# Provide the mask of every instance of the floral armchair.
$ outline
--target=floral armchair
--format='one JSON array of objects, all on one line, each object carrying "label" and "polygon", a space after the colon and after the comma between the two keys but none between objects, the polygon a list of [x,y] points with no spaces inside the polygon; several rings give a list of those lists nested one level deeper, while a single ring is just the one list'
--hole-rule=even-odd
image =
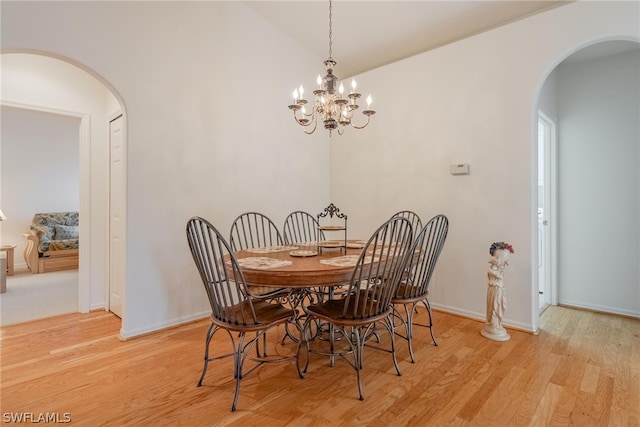
[{"label": "floral armchair", "polygon": [[27,240],[24,254],[25,260],[32,273],[39,273],[78,268],[79,229],[79,212],[58,212],[56,213],[36,213],[32,221],[30,233],[23,233]]}]

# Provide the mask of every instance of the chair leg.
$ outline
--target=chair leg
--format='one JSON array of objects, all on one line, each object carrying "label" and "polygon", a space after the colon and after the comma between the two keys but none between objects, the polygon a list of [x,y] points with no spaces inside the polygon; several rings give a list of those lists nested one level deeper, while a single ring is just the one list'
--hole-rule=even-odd
[{"label": "chair leg", "polygon": [[[429,323],[427,324],[413,323],[414,326],[417,326],[426,327],[430,329],[431,337],[434,344],[434,346],[438,346],[434,333],[433,328],[432,314],[430,304],[427,298],[421,301],[421,302],[425,307],[427,311],[429,319]],[[414,307],[414,311],[417,311],[417,303]]]},{"label": "chair leg", "polygon": [[209,346],[213,335],[217,329],[213,323],[211,323],[207,331],[204,358],[204,364],[202,373],[197,385],[199,387],[201,386],[207,370],[209,359]]},{"label": "chair leg", "polygon": [[[244,361],[244,355],[243,350],[245,334],[244,332],[240,332],[239,337],[238,344],[236,348],[234,342],[234,377],[236,381],[234,397],[231,408],[231,412],[234,412],[236,410],[236,406],[239,395],[240,386],[240,382],[242,378],[242,369]],[[256,346],[259,339],[259,337],[256,337]]]},{"label": "chair leg", "polygon": [[364,399],[363,389],[362,382],[360,372],[362,368],[362,355],[364,351],[364,340],[361,336],[361,327],[354,328],[352,335],[355,337],[356,343],[356,347],[354,353],[354,367],[356,371],[358,388],[359,398],[362,402]]},{"label": "chair leg", "polygon": [[282,337],[281,341],[281,345],[285,345],[285,342],[288,337],[293,343],[297,343],[297,339],[294,337],[289,328],[289,325],[293,323],[297,323],[297,320],[293,320],[287,321],[284,328],[285,330]]},{"label": "chair leg", "polygon": [[329,328],[329,334],[330,352],[329,350],[330,356],[330,366],[333,367],[335,366],[335,326],[331,323],[330,322],[328,326]]},{"label": "chair leg", "polygon": [[[301,327],[296,324],[298,328],[300,334],[300,338],[298,339],[296,357],[296,366],[300,379],[304,378],[304,374],[307,372],[309,364],[310,352],[309,336],[307,334],[307,329],[309,329],[309,333],[310,335],[310,330],[309,326],[312,319],[309,315]],[[306,360],[305,365],[303,369],[301,369],[300,357],[300,353],[303,343],[306,347]]]},{"label": "chair leg", "polygon": [[387,317],[384,323],[387,327],[390,336],[391,342],[391,352],[395,368],[398,376],[402,375],[397,359],[395,351],[395,333],[393,320],[391,317]]},{"label": "chair leg", "polygon": [[[263,335],[263,357],[267,357],[267,347],[266,332],[264,332]],[[256,343],[256,347],[259,348],[258,343]],[[259,356],[259,352],[258,350],[258,354]]]},{"label": "chair leg", "polygon": [[428,314],[429,320],[429,324],[427,325],[420,325],[423,326],[427,326],[430,330],[431,335],[434,346],[438,346],[433,330],[432,314],[430,306],[428,299],[424,299],[422,302],[426,309]]},{"label": "chair leg", "polygon": [[411,363],[415,363],[415,359],[414,355],[412,342],[413,334],[413,323],[415,311],[416,304],[412,304],[410,310],[407,305],[404,305],[406,319],[405,324],[406,338],[408,342],[408,346],[410,355]]}]

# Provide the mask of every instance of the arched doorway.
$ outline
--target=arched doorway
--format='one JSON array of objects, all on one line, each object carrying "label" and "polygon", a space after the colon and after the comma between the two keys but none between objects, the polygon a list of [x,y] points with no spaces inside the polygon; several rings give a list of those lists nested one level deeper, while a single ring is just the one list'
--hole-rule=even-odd
[{"label": "arched doorway", "polygon": [[[557,123],[556,145],[546,146],[551,150],[543,151],[544,139],[536,130],[534,140],[540,152],[535,169],[538,182],[538,210],[543,206],[537,233],[538,265],[545,266],[534,273],[534,300],[537,307],[546,302],[632,316],[638,315],[637,296],[638,270],[618,256],[620,248],[629,259],[639,259],[640,221],[638,216],[640,141],[637,118],[640,113],[640,81],[640,45],[637,41],[621,40],[608,40],[590,44],[570,53],[560,60],[546,76],[539,92],[534,115],[535,128],[543,115]],[[546,298],[538,298],[539,291],[552,293]],[[615,246],[615,251],[606,250]]]},{"label": "arched doorway", "polygon": [[[77,117],[81,120],[79,143],[79,170],[80,254],[79,282],[78,287],[79,301],[78,308],[80,312],[87,312],[93,309],[108,308],[109,303],[108,296],[110,286],[116,281],[123,287],[124,277],[109,277],[111,261],[109,254],[109,178],[109,121],[124,114],[123,103],[116,91],[98,75],[68,59],[27,52],[2,52],[3,91],[1,104],[27,109]],[[125,198],[123,192],[119,197]]]}]

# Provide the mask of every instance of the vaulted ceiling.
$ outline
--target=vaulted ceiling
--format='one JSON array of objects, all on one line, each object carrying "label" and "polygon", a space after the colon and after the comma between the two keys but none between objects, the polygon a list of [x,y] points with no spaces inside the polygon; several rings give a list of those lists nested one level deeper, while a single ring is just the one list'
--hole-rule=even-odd
[{"label": "vaulted ceiling", "polygon": [[[332,11],[333,60],[337,61],[336,72],[341,78],[352,76],[438,47],[556,7],[572,3],[568,1],[541,0],[537,1],[520,0],[516,1],[471,1],[455,0],[437,1],[425,0],[403,1],[363,1],[333,0]],[[329,1],[299,0],[295,1],[245,1],[249,6],[265,19],[299,41],[304,46],[324,58],[329,57]]]}]

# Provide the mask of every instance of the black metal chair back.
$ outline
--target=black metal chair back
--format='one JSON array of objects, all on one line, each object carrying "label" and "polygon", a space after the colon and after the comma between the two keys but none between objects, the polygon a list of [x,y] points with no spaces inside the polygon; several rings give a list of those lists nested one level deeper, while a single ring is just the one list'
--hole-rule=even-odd
[{"label": "black metal chair back", "polygon": [[[231,327],[238,325],[254,325],[258,323],[252,301],[249,295],[242,271],[228,243],[216,228],[206,220],[199,217],[194,217],[187,223],[187,237],[192,256],[204,285],[211,306],[213,319],[222,324]],[[231,266],[231,273],[227,268]],[[225,257],[229,258],[226,262]]]},{"label": "black metal chair back", "polygon": [[322,230],[318,230],[319,223],[313,215],[303,211],[294,211],[287,216],[284,222],[283,231],[283,235],[285,243],[288,244],[314,242],[321,240],[325,240],[325,236]]},{"label": "black metal chair back", "polygon": [[448,232],[448,218],[443,215],[436,215],[428,221],[426,225],[419,231],[412,245],[411,251],[415,254],[407,265],[409,276],[403,281],[403,285],[398,288],[397,298],[401,299],[418,297],[427,295],[430,281],[438,259],[443,248]]},{"label": "black metal chair back", "polygon": [[411,245],[413,233],[409,220],[401,217],[393,217],[380,226],[369,239],[363,249],[357,262],[349,286],[349,290],[344,298],[343,319],[365,319],[378,317],[391,310],[391,300],[395,293],[400,282],[405,265],[407,252]]},{"label": "black metal chair back", "polygon": [[281,245],[283,245],[283,240],[280,232],[274,222],[265,215],[257,212],[247,212],[238,216],[234,221],[231,227],[230,238],[230,242],[231,248],[236,251],[254,248]]},{"label": "black metal chair back", "polygon": [[422,228],[422,222],[420,216],[416,213],[412,211],[408,210],[404,210],[396,213],[391,217],[400,217],[407,218],[410,222],[415,236],[419,233]]}]

